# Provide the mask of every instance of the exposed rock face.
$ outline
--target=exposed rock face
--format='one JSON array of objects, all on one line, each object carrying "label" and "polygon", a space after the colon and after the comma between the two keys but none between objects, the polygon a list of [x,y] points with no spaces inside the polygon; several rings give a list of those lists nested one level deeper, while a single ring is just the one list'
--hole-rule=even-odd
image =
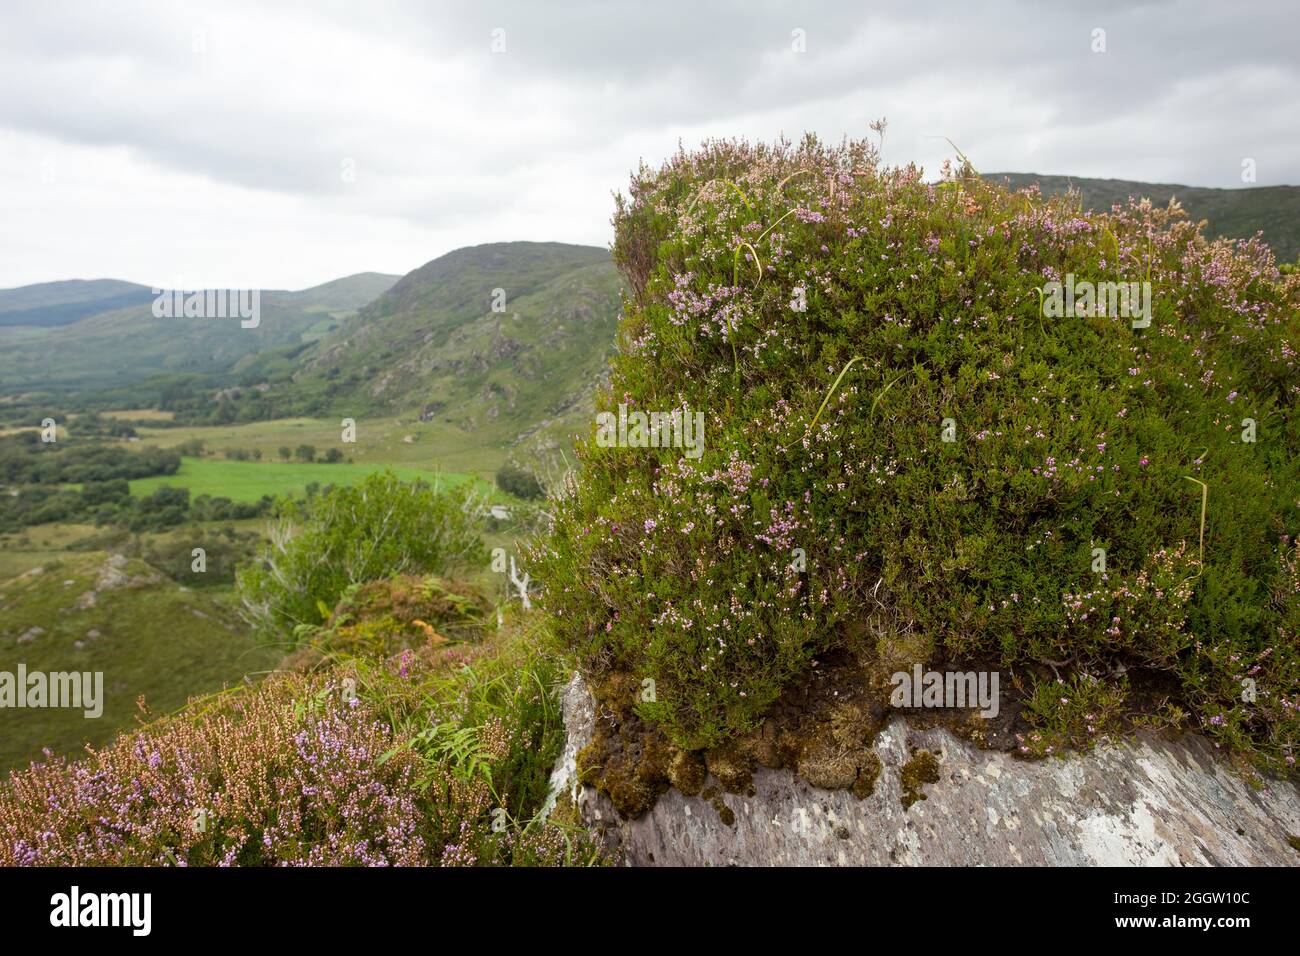
[{"label": "exposed rock face", "polygon": [[[1217,759],[1212,743],[1192,734],[1173,740],[1146,734],[1117,747],[1063,760],[1023,761],[1001,752],[983,751],[941,728],[916,728],[896,718],[874,740],[883,769],[872,794],[860,800],[848,791],[816,789],[788,771],[756,770],[753,795],[724,793],[710,800],[669,790],[646,815],[623,821],[605,797],[577,783],[573,758],[592,736],[596,709],[585,684],[576,675],[564,691],[563,708],[569,741],[551,779],[556,793],[567,789],[584,822],[634,865],[1299,865],[1300,853],[1287,840],[1300,834],[1300,787],[1278,780],[1257,791]],[[925,750],[937,758],[937,778],[909,773]]]}]

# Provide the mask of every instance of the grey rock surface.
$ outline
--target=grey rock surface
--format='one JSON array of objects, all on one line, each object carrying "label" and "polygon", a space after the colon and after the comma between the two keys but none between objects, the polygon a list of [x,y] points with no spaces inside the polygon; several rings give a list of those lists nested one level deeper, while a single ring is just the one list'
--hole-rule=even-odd
[{"label": "grey rock surface", "polygon": [[[1063,760],[1023,761],[1005,753],[981,750],[941,728],[919,728],[897,717],[878,735],[874,747],[884,767],[873,794],[860,801],[848,792],[815,789],[789,771],[756,770],[753,795],[722,794],[736,821],[728,827],[709,801],[668,790],[648,814],[623,821],[605,797],[577,783],[573,760],[594,730],[594,701],[577,675],[564,690],[563,706],[568,742],[551,778],[554,795],[567,789],[584,822],[630,865],[1036,865],[1041,866],[1300,865],[1300,853],[1288,843],[1288,836],[1300,836],[1300,788],[1277,780],[1257,790],[1218,759],[1210,741],[1192,734],[1173,739],[1145,734],[1120,745]],[[926,748],[939,758],[939,781],[924,787],[926,798],[904,809],[899,773],[914,748]]]}]

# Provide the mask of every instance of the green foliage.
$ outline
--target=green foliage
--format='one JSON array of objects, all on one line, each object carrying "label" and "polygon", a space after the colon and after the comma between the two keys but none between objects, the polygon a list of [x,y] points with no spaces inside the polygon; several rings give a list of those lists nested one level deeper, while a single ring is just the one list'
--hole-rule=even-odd
[{"label": "green foliage", "polygon": [[[359,696],[391,723],[402,740],[384,759],[409,751],[419,756],[422,767],[417,777],[431,807],[435,828],[457,835],[469,862],[518,865],[599,862],[599,856],[580,827],[568,828],[547,817],[550,773],[565,743],[565,730],[556,691],[569,674],[549,638],[537,629],[510,620],[504,630],[466,645],[448,647],[434,652],[431,667],[409,651],[379,667],[372,658],[347,660],[348,666],[357,668]],[[438,631],[450,630],[440,618],[429,615]]]},{"label": "green foliage", "polygon": [[516,497],[526,500],[534,500],[544,498],[546,493],[536,475],[532,472],[511,463],[507,463],[496,472],[496,484],[503,491]]},{"label": "green foliage", "polygon": [[264,634],[287,639],[299,625],[319,625],[349,586],[405,572],[444,573],[462,563],[487,560],[465,508],[466,490],[439,490],[424,482],[404,483],[391,471],[372,474],[356,487],[330,487],[302,503],[283,501],[278,508],[279,524],[271,532],[272,543],[261,561],[240,571],[238,582],[246,616]]},{"label": "green foliage", "polygon": [[180,454],[170,450],[152,448],[130,451],[122,445],[83,441],[43,443],[35,432],[25,432],[0,439],[0,482],[7,484],[53,484],[109,481],[115,479],[134,479],[154,475],[174,474],[180,465]]},{"label": "green foliage", "polygon": [[[1300,742],[1297,601],[1289,564],[1300,527],[1300,427],[1294,411],[1300,392],[1300,279],[1283,277],[1258,243],[1208,242],[1177,212],[1138,202],[1107,216],[1084,215],[1072,200],[1006,192],[961,168],[928,185],[914,168],[884,170],[867,143],[827,148],[810,138],[796,147],[716,143],[638,175],[616,215],[615,259],[631,285],[610,387],[599,407],[703,411],[706,451],[694,461],[675,448],[580,448],[581,482],[557,507],[555,536],[537,548],[533,565],[560,634],[592,672],[621,671],[656,680],[657,698],[638,707],[686,747],[707,746],[752,728],[773,700],[831,646],[885,656],[870,634],[903,635],[950,664],[1046,673],[1046,661],[1062,662],[1069,679],[1091,675],[1121,694],[1115,668],[1173,682],[1198,724],[1272,767],[1288,767]],[[1153,283],[1151,327],[1105,313],[1044,318],[1039,288],[1071,272],[1078,279]],[[1241,700],[1246,677],[1258,682],[1258,702]],[[1258,441],[1243,442],[1244,418],[1258,422]],[[1092,571],[1097,547],[1108,551],[1105,573]]]},{"label": "green foliage", "polygon": [[[261,537],[253,532],[237,532],[232,528],[216,529],[196,525],[163,538],[150,540],[138,547],[138,557],[178,582],[191,587],[213,587],[234,584],[237,566],[255,557]],[[202,570],[195,570],[196,559],[193,550],[203,548]]]},{"label": "green foliage", "polygon": [[1035,729],[1031,732],[1017,735],[1020,752],[1041,758],[1050,755],[1063,756],[1068,750],[1087,751],[1107,736],[1116,734],[1121,727],[1128,682],[1122,678],[1112,682],[1105,682],[1091,675],[1079,674],[1067,680],[1040,681],[1024,703],[1025,715]]}]

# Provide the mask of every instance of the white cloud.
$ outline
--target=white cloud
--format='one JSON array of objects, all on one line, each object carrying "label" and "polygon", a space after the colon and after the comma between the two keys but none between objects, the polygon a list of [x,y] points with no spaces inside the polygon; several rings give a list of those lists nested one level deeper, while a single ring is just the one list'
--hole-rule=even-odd
[{"label": "white cloud", "polygon": [[[186,274],[233,286],[300,287],[364,269],[403,272],[460,245],[507,239],[546,239],[603,244],[609,240],[610,197],[641,159],[654,163],[706,136],[864,136],[871,119],[889,117],[886,160],[938,167],[952,138],[980,167],[1236,187],[1242,157],[1257,159],[1260,185],[1300,181],[1300,109],[1293,94],[1300,69],[1290,46],[1300,19],[1284,2],[1237,7],[1207,3],[1094,4],[1083,14],[1032,3],[825,3],[797,10],[770,1],[713,5],[663,0],[654,3],[304,4],[279,9],[262,3],[59,5],[43,1],[0,9],[0,287],[67,277],[113,276],[151,283]],[[1107,53],[1090,52],[1091,30],[1107,29]],[[493,27],[506,29],[506,53],[489,50]],[[789,48],[794,28],[806,30],[807,53]]]}]

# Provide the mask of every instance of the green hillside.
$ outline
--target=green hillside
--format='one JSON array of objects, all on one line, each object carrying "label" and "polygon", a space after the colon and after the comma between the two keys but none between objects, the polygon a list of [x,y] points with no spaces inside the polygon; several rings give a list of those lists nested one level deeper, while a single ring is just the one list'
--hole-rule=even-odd
[{"label": "green hillside", "polygon": [[[154,376],[179,373],[210,374],[226,372],[247,355],[307,341],[313,332],[321,334],[392,283],[394,277],[362,274],[298,292],[268,291],[261,294],[261,316],[257,328],[243,328],[238,318],[158,318],[152,314],[153,295],[144,303],[99,312],[69,324],[34,329],[31,325],[0,328],[0,378],[8,395],[38,390],[55,394],[128,386]],[[29,288],[0,293],[19,303],[32,300]]]},{"label": "green hillside", "polygon": [[0,291],[0,327],[26,326],[55,327],[70,324],[86,317],[115,309],[140,305],[152,301],[153,295],[148,287],[118,280],[103,279],[99,280],[70,280],[36,284]]},{"label": "green hillside", "polygon": [[[612,351],[622,288],[606,249],[562,244],[518,242],[485,245],[458,250],[418,268],[304,354],[302,371],[296,376],[291,389],[326,392],[335,411],[357,415],[409,410],[425,420],[447,421],[463,429],[494,434],[504,439],[558,424],[576,409],[585,409],[592,389],[604,373]],[[504,311],[493,311],[494,288],[504,291]]]},{"label": "green hillside", "polygon": [[1081,192],[1085,209],[1106,213],[1114,204],[1124,204],[1130,198],[1148,198],[1163,207],[1175,196],[1193,221],[1208,220],[1206,233],[1209,237],[1248,238],[1260,230],[1281,262],[1294,262],[1300,254],[1300,186],[1252,186],[1230,189],[1206,188],[1111,179],[1098,179],[1030,173],[990,173],[985,178],[1020,189],[1037,182],[1046,196],[1063,194],[1073,187]]},{"label": "green hillside", "polygon": [[6,710],[0,744],[0,770],[24,765],[48,746],[56,754],[76,754],[85,742],[101,745],[135,724],[138,696],[157,714],[180,708],[191,695],[214,690],[272,666],[280,655],[254,645],[224,589],[188,590],[143,562],[94,552],[70,557],[0,583],[0,671],[15,673],[20,662],[28,671],[103,672],[104,707],[99,718],[86,718],[82,710],[45,708]]}]

